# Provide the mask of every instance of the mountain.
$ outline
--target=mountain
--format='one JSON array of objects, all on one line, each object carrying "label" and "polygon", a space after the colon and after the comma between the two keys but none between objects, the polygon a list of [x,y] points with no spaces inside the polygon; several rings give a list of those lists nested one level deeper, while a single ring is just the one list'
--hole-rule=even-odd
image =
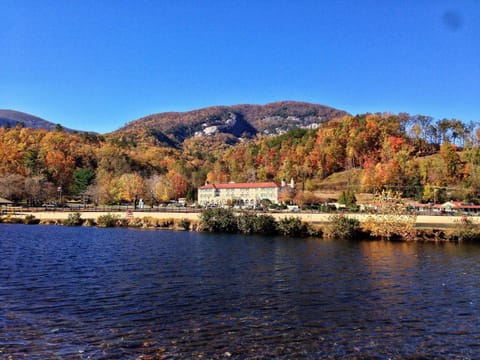
[{"label": "mountain", "polygon": [[[11,110],[0,110],[0,127],[13,127],[19,124],[29,128],[43,129],[51,131],[56,129],[59,125],[29,114],[17,111]],[[62,126],[62,129],[68,132],[74,132],[77,130],[66,128]]]},{"label": "mountain", "polygon": [[[132,121],[123,127],[109,134],[112,138],[118,138],[124,141],[136,142],[140,140],[168,146],[180,146],[186,139],[203,137],[218,138],[221,142],[234,143],[243,138],[252,138],[257,134],[274,135],[281,134],[295,128],[316,128],[320,124],[348,114],[344,111],[317,104],[291,101],[282,101],[263,105],[253,105],[215,106],[184,112],[169,112],[154,114]],[[11,127],[21,123],[24,127],[51,130],[55,130],[59,125],[29,114],[12,110],[0,110],[0,126]],[[84,132],[63,127],[66,132]]]},{"label": "mountain", "polygon": [[236,138],[250,138],[259,133],[270,135],[280,134],[295,128],[316,128],[320,124],[349,114],[347,112],[322,105],[302,102],[288,101],[283,101],[262,105],[252,105],[216,106],[184,112],[170,112],[154,114],[133,121],[112,133],[113,136],[125,136],[129,138],[141,136],[154,137],[158,142],[166,144],[180,144],[185,140],[192,137],[207,137],[222,134],[226,134]]}]

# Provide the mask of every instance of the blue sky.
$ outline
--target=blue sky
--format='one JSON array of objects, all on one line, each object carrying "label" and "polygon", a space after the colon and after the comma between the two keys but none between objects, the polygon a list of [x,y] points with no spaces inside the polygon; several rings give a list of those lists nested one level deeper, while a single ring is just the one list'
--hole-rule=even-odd
[{"label": "blue sky", "polygon": [[172,0],[85,0],[53,1],[0,0],[0,109],[12,109],[27,112],[74,129],[107,132],[115,130],[131,120],[153,113],[167,111],[184,111],[213,105],[260,104],[283,100],[307,101],[335,107],[354,114],[385,111],[430,115],[436,119],[455,118],[465,121],[480,121],[480,1],[406,0],[351,1],[289,0],[228,1]]}]

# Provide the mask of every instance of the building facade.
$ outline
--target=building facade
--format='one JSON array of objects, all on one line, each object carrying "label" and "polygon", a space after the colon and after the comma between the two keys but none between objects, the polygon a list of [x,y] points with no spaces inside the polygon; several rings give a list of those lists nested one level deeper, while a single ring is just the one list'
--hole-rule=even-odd
[{"label": "building facade", "polygon": [[278,199],[280,190],[280,186],[274,182],[257,182],[255,183],[234,183],[206,184],[198,189],[198,202],[200,206],[219,206],[228,205],[251,206],[256,206],[260,204],[262,200],[267,200],[278,205]]}]

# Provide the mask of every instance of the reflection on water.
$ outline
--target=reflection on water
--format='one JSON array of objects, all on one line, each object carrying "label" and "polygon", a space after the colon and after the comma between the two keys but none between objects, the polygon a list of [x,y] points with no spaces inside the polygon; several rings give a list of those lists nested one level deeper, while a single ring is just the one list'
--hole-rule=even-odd
[{"label": "reflection on water", "polygon": [[414,358],[475,358],[480,351],[480,320],[478,298],[480,246],[469,245],[331,241],[215,235],[181,232],[9,225],[0,226],[0,358],[52,358],[135,359],[141,356],[155,356],[159,358],[272,358]]}]

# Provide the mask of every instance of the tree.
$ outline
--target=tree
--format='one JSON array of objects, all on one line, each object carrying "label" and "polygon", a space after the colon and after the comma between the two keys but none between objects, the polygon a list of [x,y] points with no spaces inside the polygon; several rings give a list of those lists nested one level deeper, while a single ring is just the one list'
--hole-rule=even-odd
[{"label": "tree", "polygon": [[54,150],[47,153],[45,159],[45,163],[47,174],[50,180],[59,186],[65,187],[70,183],[75,164],[73,157],[69,155],[65,155],[62,151],[58,150]]},{"label": "tree", "polygon": [[170,170],[167,175],[171,187],[173,191],[173,195],[175,199],[177,199],[181,197],[186,195],[188,188],[188,183],[185,177],[178,173],[173,170]]},{"label": "tree", "polygon": [[121,176],[121,174],[128,173],[132,171],[130,164],[130,159],[128,155],[121,149],[117,147],[112,144],[106,144],[99,149],[98,150],[96,156],[98,160],[98,165],[97,172],[104,172],[109,173],[114,176]]},{"label": "tree", "polygon": [[153,206],[158,200],[156,197],[155,191],[156,183],[157,183],[159,179],[159,175],[156,174],[145,180],[145,188],[146,196],[149,198],[151,206],[153,207]]},{"label": "tree", "polygon": [[417,141],[416,145],[418,145],[420,152],[426,150],[424,147],[425,144],[433,142],[433,138],[431,136],[431,130],[433,127],[431,124],[434,118],[427,116],[421,115],[417,115],[413,116],[411,120],[413,124],[410,131],[414,136]]},{"label": "tree", "polygon": [[450,139],[448,134],[451,124],[450,125],[450,120],[446,119],[442,119],[442,120],[437,121],[436,126],[438,130],[439,138],[440,143],[446,143],[450,142]]},{"label": "tree", "polygon": [[119,177],[116,177],[112,178],[107,188],[108,189],[103,189],[107,195],[108,203],[120,204],[122,202],[121,201],[125,200],[125,196],[122,182]]},{"label": "tree", "polygon": [[165,202],[166,202],[173,198],[174,194],[168,178],[164,175],[157,177],[154,187],[154,193],[155,197],[158,201]]},{"label": "tree", "polygon": [[40,171],[40,166],[38,157],[39,153],[37,149],[29,149],[27,150],[26,150],[23,156],[24,160],[24,165],[27,170],[29,174],[37,175]]},{"label": "tree", "polygon": [[448,200],[446,189],[443,187],[435,186],[430,184],[426,184],[424,188],[423,193],[422,200],[425,202],[439,203],[443,203]]},{"label": "tree", "polygon": [[290,204],[294,198],[295,196],[295,190],[288,186],[285,186],[280,189],[278,198],[281,203],[286,204]]},{"label": "tree", "polygon": [[52,183],[47,181],[45,177],[41,175],[29,177],[25,178],[25,195],[30,205],[40,205],[50,198],[55,196],[56,188]]},{"label": "tree", "polygon": [[25,179],[23,176],[16,174],[6,174],[0,177],[0,194],[4,197],[13,201],[17,201],[23,198],[24,192],[24,183]]},{"label": "tree", "polygon": [[95,175],[94,171],[89,168],[76,168],[73,173],[73,182],[70,190],[73,195],[78,195],[84,192],[94,179]]},{"label": "tree", "polygon": [[339,197],[338,202],[347,206],[348,207],[355,205],[357,200],[356,199],[355,194],[352,188],[348,188],[348,189],[342,191]]},{"label": "tree", "polygon": [[461,121],[455,119],[451,120],[451,127],[452,141],[454,145],[458,139],[462,140],[461,146],[464,146],[464,143],[465,135],[467,131],[467,127]]},{"label": "tree", "polygon": [[302,208],[306,203],[304,193],[303,191],[298,191],[295,195],[293,201],[296,204],[300,207]]},{"label": "tree", "polygon": [[453,145],[446,142],[444,142],[440,149],[440,154],[443,160],[444,164],[445,178],[446,176],[447,181],[454,183],[459,180],[463,177],[463,164],[458,153],[456,151]]},{"label": "tree", "polygon": [[137,173],[128,173],[122,175],[119,179],[120,186],[121,190],[121,196],[123,200],[134,203],[135,209],[137,205],[137,201],[145,195],[145,184],[143,178]]}]

